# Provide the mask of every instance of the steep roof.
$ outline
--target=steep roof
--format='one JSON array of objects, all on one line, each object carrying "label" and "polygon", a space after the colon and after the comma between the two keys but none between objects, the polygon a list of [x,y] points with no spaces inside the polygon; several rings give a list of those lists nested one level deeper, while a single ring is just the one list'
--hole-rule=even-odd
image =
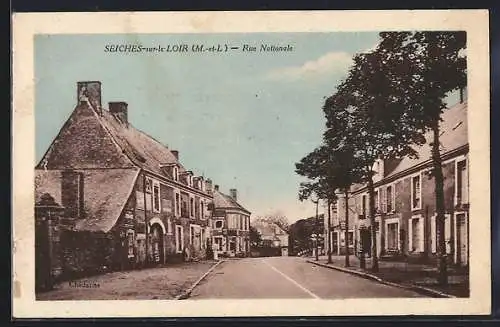
[{"label": "steep roof", "polygon": [[186,171],[180,162],[167,146],[158,141],[149,135],[135,128],[132,124],[122,122],[115,115],[104,109],[100,118],[102,123],[110,133],[118,144],[135,164],[142,168],[147,169],[158,174],[163,174],[160,165],[176,163],[179,167],[179,172]]},{"label": "steep roof", "polygon": [[76,106],[67,122],[66,122],[40,162],[37,168],[59,169],[82,168],[120,168],[131,167],[130,160],[134,165],[161,175],[165,175],[160,165],[178,164],[180,173],[186,171],[177,158],[168,147],[145,133],[135,128],[131,123],[122,121],[118,116],[104,109],[100,109],[100,113],[89,104],[84,102]]},{"label": "steep roof", "polygon": [[[455,105],[444,111],[442,115],[442,120],[440,124],[441,135],[440,136],[440,151],[442,155],[448,152],[459,148],[468,144],[467,115],[467,103],[463,102]],[[399,163],[395,165],[393,170],[388,172],[384,178],[384,179],[389,178],[395,175],[427,161],[430,159],[430,144],[433,138],[432,132],[428,132],[425,136],[426,140],[426,144],[415,148],[418,154],[418,159],[413,159],[405,156]]]},{"label": "steep roof", "polygon": [[251,213],[231,197],[217,190],[215,190],[213,196],[214,194],[214,205],[217,210],[217,208],[234,209],[241,210],[249,214]]},{"label": "steep roof", "polygon": [[[467,108],[467,102],[462,102],[455,105],[443,111],[441,116],[442,120],[440,123],[440,149],[441,155],[460,148],[468,144]],[[425,163],[431,159],[431,152],[430,144],[433,138],[432,131],[425,134],[426,144],[414,147],[418,154],[418,158],[403,157],[386,164],[386,168],[385,175],[382,180],[377,183],[382,183],[386,180],[408,171],[417,166]],[[351,186],[351,192],[355,192],[364,189],[367,185],[358,183]]]},{"label": "steep roof", "polygon": [[[84,183],[84,206],[85,218],[78,219],[74,229],[80,231],[107,232],[116,224],[131,193],[140,169],[130,169],[96,169],[82,170]],[[35,202],[38,202],[44,193],[48,193],[60,204],[62,204],[61,195],[62,191],[61,188],[62,170],[45,170],[35,169]]]}]

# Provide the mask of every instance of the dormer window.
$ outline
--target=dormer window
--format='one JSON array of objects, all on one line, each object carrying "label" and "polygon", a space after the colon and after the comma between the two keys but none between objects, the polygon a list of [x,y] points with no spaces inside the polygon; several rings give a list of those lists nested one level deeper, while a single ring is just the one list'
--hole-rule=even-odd
[{"label": "dormer window", "polygon": [[178,181],[179,179],[179,175],[178,168],[179,167],[175,166],[173,168],[173,175],[172,173],[174,181]]}]

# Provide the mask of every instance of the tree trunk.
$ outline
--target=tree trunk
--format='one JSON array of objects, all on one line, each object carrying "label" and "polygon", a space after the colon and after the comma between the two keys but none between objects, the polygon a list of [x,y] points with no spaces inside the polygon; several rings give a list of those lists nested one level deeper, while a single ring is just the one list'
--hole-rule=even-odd
[{"label": "tree trunk", "polygon": [[373,272],[378,272],[379,268],[378,262],[377,245],[376,235],[375,218],[375,209],[374,192],[374,188],[372,176],[370,176],[368,180],[369,205],[369,211],[371,231],[371,236],[372,240],[371,245],[372,269]]},{"label": "tree trunk", "polygon": [[436,120],[433,126],[433,137],[432,150],[433,174],[435,182],[436,217],[436,228],[438,249],[438,283],[443,286],[446,286],[448,282],[447,269],[447,259],[445,233],[445,215],[444,192],[444,179],[442,169],[442,162],[439,149],[440,144],[439,139],[440,130],[439,129],[439,120]]},{"label": "tree trunk", "polygon": [[315,202],[316,204],[316,211],[315,230],[315,236],[316,234],[315,241],[315,260],[318,261],[319,261],[319,253],[318,249],[319,249],[318,225],[319,221],[318,214],[318,209],[319,199]]},{"label": "tree trunk", "polygon": [[345,247],[346,251],[345,256],[345,267],[349,267],[350,266],[349,255],[349,236],[348,238],[349,232],[349,196],[347,188],[345,191],[345,229],[346,227],[345,236]]},{"label": "tree trunk", "polygon": [[328,217],[327,230],[327,234],[328,254],[328,263],[332,263],[332,254],[331,247],[332,249],[331,230],[331,212],[330,207],[331,209],[331,203],[330,199],[327,200],[328,210]]}]

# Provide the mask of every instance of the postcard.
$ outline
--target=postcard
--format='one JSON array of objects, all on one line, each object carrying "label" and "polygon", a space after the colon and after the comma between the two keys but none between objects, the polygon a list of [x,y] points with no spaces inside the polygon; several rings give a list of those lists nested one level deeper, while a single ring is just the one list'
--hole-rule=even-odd
[{"label": "postcard", "polygon": [[491,310],[488,11],[482,10],[374,11],[347,11],[24,13],[13,16],[13,233],[13,316],[17,318],[70,317],[198,317],[488,314]]}]

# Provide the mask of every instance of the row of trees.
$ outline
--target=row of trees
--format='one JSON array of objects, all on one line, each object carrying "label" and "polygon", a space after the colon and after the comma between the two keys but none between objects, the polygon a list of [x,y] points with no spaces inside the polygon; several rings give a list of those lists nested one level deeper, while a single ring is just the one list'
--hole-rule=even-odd
[{"label": "row of trees", "polygon": [[[335,192],[340,190],[347,198],[351,184],[360,183],[366,184],[369,198],[368,210],[371,226],[375,226],[375,201],[373,164],[379,159],[386,160],[405,156],[416,157],[415,145],[426,144],[425,134],[431,130],[433,138],[430,147],[432,162],[432,175],[435,181],[436,223],[438,241],[439,283],[447,284],[446,250],[444,232],[444,202],[443,177],[439,138],[440,134],[439,125],[441,114],[447,107],[445,100],[450,91],[464,88],[466,84],[466,32],[382,32],[378,46],[373,51],[355,55],[347,76],[336,88],[336,92],[325,100],[323,109],[326,120],[326,129],[323,135],[323,144],[296,163],[296,172],[310,180],[300,185],[299,199],[304,200],[313,197],[325,200],[328,208],[337,199]],[[371,228],[372,271],[378,271],[378,261],[375,228]]]}]

